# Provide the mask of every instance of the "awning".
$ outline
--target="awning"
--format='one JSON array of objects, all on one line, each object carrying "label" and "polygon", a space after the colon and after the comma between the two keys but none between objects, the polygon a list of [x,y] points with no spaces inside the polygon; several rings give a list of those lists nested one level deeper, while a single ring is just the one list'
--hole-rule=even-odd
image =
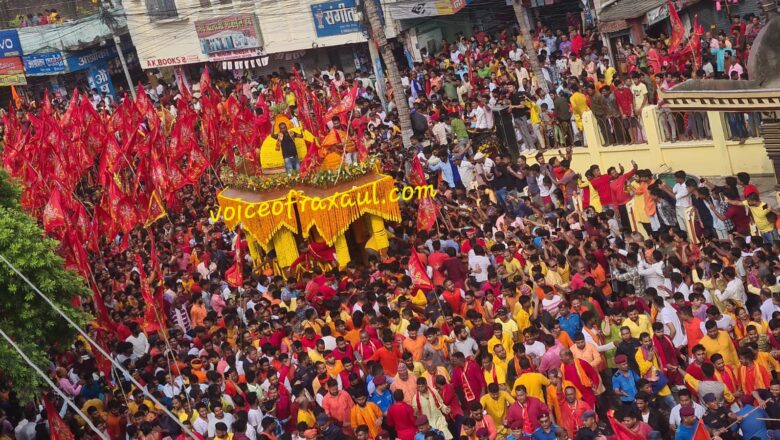
[{"label": "awning", "polygon": [[[658,22],[668,17],[667,0],[619,0],[619,1],[602,9],[597,15],[599,19],[599,30],[602,32],[617,32],[629,28],[630,24],[628,20],[640,18],[643,22],[647,17],[650,25]],[[700,0],[679,0],[674,3],[679,12],[683,9],[698,2]]]}]

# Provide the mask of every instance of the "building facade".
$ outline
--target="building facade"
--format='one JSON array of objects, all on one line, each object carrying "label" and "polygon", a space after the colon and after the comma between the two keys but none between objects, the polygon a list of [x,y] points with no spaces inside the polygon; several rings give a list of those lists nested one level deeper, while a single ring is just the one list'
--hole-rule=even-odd
[{"label": "building facade", "polygon": [[[315,60],[320,62],[324,52],[318,49],[328,48],[366,42],[355,0],[308,1],[298,0],[124,0],[127,22],[142,68],[149,69],[209,62],[216,63],[227,70],[255,69],[288,64],[306,59],[313,68]],[[343,62],[351,63],[353,55],[349,50],[335,55]],[[333,62],[333,52],[327,57]]]}]

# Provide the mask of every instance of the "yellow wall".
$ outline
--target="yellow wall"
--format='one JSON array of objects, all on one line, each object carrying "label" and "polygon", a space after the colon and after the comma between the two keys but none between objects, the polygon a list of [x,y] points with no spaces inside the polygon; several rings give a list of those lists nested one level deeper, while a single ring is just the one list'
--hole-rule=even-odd
[{"label": "yellow wall", "polygon": [[[643,111],[642,117],[648,142],[644,144],[606,147],[602,145],[594,116],[589,112],[584,114],[583,118],[586,146],[573,149],[572,169],[582,174],[593,164],[598,164],[604,173],[608,167],[622,164],[628,171],[631,160],[635,160],[640,168],[647,168],[654,172],[664,172],[682,170],[692,174],[704,176],[720,176],[733,175],[742,170],[754,175],[774,173],[772,165],[767,156],[764,146],[763,138],[749,138],[742,146],[736,141],[727,140],[726,124],[721,112],[707,112],[708,119],[713,139],[694,141],[662,142],[661,129],[659,125],[655,106],[648,106]],[[546,158],[557,155],[557,149],[544,154]],[[524,152],[525,156],[533,161],[534,152]]]}]

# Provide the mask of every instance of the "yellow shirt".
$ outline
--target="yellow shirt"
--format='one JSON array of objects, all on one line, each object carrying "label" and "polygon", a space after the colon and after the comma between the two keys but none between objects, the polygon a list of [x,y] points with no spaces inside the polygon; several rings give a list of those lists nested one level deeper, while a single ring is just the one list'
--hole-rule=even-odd
[{"label": "yellow shirt", "polygon": [[706,355],[708,358],[717,353],[721,354],[725,363],[736,369],[740,365],[739,362],[736,350],[729,335],[724,330],[719,330],[716,339],[712,339],[706,333],[699,343],[706,349]]},{"label": "yellow shirt", "polygon": [[559,286],[563,288],[568,287],[568,283],[564,282],[563,278],[560,273],[556,270],[549,270],[545,278],[545,283],[551,286]]},{"label": "yellow shirt", "polygon": [[511,262],[504,260],[503,264],[507,274],[507,278],[512,279],[518,274],[522,272],[522,266],[517,259],[513,258]]},{"label": "yellow shirt", "polygon": [[513,344],[513,340],[514,334],[518,332],[518,326],[516,322],[511,318],[510,318],[505,322],[499,319],[495,319],[495,323],[502,325],[502,334],[506,340],[507,336],[510,341],[510,349]]},{"label": "yellow shirt", "polygon": [[519,385],[524,385],[529,396],[534,397],[544,402],[545,393],[544,391],[546,386],[550,385],[550,382],[547,377],[540,373],[536,372],[527,372],[520,375],[515,381],[512,389],[516,389]]},{"label": "yellow shirt", "polygon": [[[654,352],[651,360],[645,360],[642,349],[641,348],[636,351],[635,359],[639,368],[641,377],[645,377],[652,368],[657,372],[661,371],[660,366],[658,361],[658,357]],[[671,391],[667,384],[657,395],[662,396],[670,395]]]},{"label": "yellow shirt", "polygon": [[517,310],[514,315],[514,319],[517,325],[519,331],[521,335],[523,331],[531,326],[530,318],[530,314],[518,304]]},{"label": "yellow shirt", "polygon": [[770,222],[767,218],[767,214],[771,211],[767,205],[763,202],[758,206],[749,206],[747,199],[741,203],[749,208],[754,222],[760,233],[764,233],[771,232],[774,228],[774,224]]},{"label": "yellow shirt", "polygon": [[627,318],[622,322],[621,326],[625,326],[629,328],[631,332],[632,337],[638,339],[642,332],[646,332],[652,336],[653,334],[652,327],[649,318],[643,314],[638,315],[638,322],[635,322],[628,318]]},{"label": "yellow shirt", "polygon": [[605,70],[604,75],[604,84],[607,85],[611,85],[613,81],[614,77],[616,73],[616,69],[614,67],[610,66]]},{"label": "yellow shirt", "polygon": [[494,399],[489,393],[481,397],[480,403],[491,418],[497,428],[503,425],[504,420],[508,406],[512,405],[516,401],[507,391],[499,391],[498,398]]},{"label": "yellow shirt", "polygon": [[494,354],[494,348],[498,345],[502,345],[508,356],[512,356],[513,352],[512,347],[514,343],[512,338],[505,332],[503,332],[501,340],[500,340],[494,336],[488,341],[487,346],[488,353]]},{"label": "yellow shirt", "polygon": [[484,370],[483,368],[483,373],[486,384],[495,383],[499,385],[506,385],[506,369],[502,367],[497,363],[493,363],[493,368],[489,370]]}]

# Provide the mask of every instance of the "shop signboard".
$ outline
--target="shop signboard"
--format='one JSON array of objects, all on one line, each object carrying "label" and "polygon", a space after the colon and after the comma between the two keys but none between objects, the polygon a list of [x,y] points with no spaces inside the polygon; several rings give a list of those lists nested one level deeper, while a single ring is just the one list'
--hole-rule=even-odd
[{"label": "shop signboard", "polygon": [[108,61],[117,57],[117,53],[116,46],[112,44],[101,48],[70,53],[66,58],[67,72],[73,72],[90,69],[94,66],[99,65],[106,64]]},{"label": "shop signboard", "polygon": [[108,64],[107,62],[98,62],[89,67],[87,74],[87,79],[90,90],[93,89],[97,89],[99,93],[105,93],[110,96],[116,101],[116,94],[110,75]]},{"label": "shop signboard", "polygon": [[249,49],[256,49],[263,46],[258,28],[255,14],[241,14],[224,17],[195,21],[195,29],[200,42],[202,52],[210,56],[221,52],[238,51]]},{"label": "shop signboard", "polygon": [[21,85],[27,85],[26,77],[24,73],[24,68],[21,57],[4,57],[0,59],[0,86]]},{"label": "shop signboard", "polygon": [[61,73],[65,72],[65,63],[61,53],[59,52],[51,52],[53,53],[32,54],[26,55],[22,57],[24,68],[26,75],[31,76],[48,75]]},{"label": "shop signboard", "polygon": [[17,30],[13,29],[9,29],[7,30],[0,30],[0,57],[21,56],[23,53]]},{"label": "shop signboard", "polygon": [[337,0],[323,3],[312,4],[311,8],[317,36],[322,37],[341,35],[357,32],[361,32],[362,28],[356,6],[355,0]]}]

